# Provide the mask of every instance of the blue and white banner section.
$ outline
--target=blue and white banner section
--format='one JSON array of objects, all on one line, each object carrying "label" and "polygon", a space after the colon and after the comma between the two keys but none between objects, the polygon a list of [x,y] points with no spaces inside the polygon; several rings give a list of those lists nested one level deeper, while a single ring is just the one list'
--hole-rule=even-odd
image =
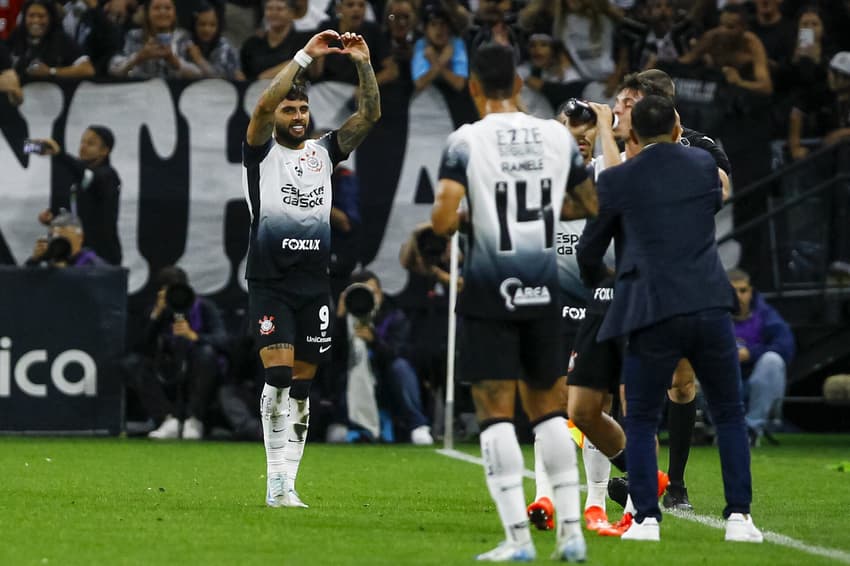
[{"label": "blue and white banner section", "polygon": [[0,432],[47,434],[119,434],[123,418],[123,388],[120,377],[113,367],[124,351],[127,313],[127,270],[120,268],[107,268],[25,269],[0,266],[0,378]]}]

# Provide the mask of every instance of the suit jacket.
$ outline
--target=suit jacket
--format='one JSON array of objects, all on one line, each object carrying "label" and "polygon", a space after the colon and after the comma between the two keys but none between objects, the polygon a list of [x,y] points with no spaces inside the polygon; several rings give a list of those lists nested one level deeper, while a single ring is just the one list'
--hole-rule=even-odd
[{"label": "suit jacket", "polygon": [[577,246],[577,258],[585,284],[593,288],[606,274],[603,257],[611,239],[615,240],[616,276],[613,299],[597,337],[599,341],[623,335],[675,316],[712,308],[733,309],[736,303],[734,292],[719,258],[716,245],[714,215],[722,206],[721,186],[716,164],[709,153],[671,143],[650,145],[629,161],[603,172],[598,179],[599,215],[588,223]]}]

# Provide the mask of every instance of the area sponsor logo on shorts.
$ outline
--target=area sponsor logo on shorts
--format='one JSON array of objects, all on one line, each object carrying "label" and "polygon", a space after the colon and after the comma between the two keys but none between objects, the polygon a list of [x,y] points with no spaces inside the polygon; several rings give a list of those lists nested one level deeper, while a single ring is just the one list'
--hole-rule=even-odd
[{"label": "area sponsor logo on shorts", "polygon": [[593,290],[595,291],[593,296],[594,300],[605,302],[609,302],[613,300],[614,294],[614,289],[609,287],[600,287]]},{"label": "area sponsor logo on shorts", "polygon": [[564,306],[562,309],[562,318],[577,321],[583,320],[586,315],[586,308],[578,307]]},{"label": "area sponsor logo on shorts", "polygon": [[316,251],[320,250],[320,239],[294,239],[286,238],[282,240],[282,249],[285,249],[293,251]]},{"label": "area sponsor logo on shorts", "polygon": [[551,303],[551,296],[547,286],[526,286],[519,278],[508,278],[501,283],[499,289],[501,294],[505,300],[505,306],[510,311],[514,311],[518,307],[543,305]]},{"label": "area sponsor logo on shorts", "polygon": [[259,330],[260,334],[265,336],[274,333],[276,329],[276,327],[273,321],[275,317],[266,315],[258,321],[259,325]]}]

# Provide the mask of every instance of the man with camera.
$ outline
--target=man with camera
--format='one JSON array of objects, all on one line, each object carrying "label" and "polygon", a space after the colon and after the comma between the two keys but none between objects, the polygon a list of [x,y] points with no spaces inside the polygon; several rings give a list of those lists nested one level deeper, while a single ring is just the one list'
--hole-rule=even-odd
[{"label": "man with camera", "polygon": [[141,344],[122,364],[128,385],[138,396],[142,405],[158,425],[148,436],[153,439],[174,439],[199,440],[203,438],[205,416],[223,372],[224,359],[221,354],[227,346],[227,334],[218,308],[210,301],[196,296],[189,285],[186,273],[178,267],[171,266],[161,269],[157,276],[158,290],[155,302],[150,312]]},{"label": "man with camera", "polygon": [[[421,400],[419,379],[408,358],[410,347],[410,325],[404,313],[386,301],[378,277],[370,271],[362,270],[351,275],[351,284],[342,293],[337,307],[336,344],[334,355],[336,372],[346,376],[349,419],[367,431],[373,438],[377,436],[377,407],[388,409],[410,433],[410,442],[419,445],[431,445],[433,440]],[[361,398],[362,391],[370,389],[371,384],[377,384],[376,394],[370,399]],[[354,404],[365,409],[358,411]]]},{"label": "man with camera", "polygon": [[[330,238],[331,178],[334,168],[364,140],[381,115],[378,86],[370,60],[370,49],[361,35],[327,30],[315,34],[269,84],[253,111],[243,146],[243,188],[251,216],[250,241],[246,272],[248,283],[250,321],[264,369],[265,383],[261,399],[261,413],[267,461],[266,504],[271,507],[306,507],[294,489],[309,425],[309,390],[319,365],[330,357],[332,338],[328,267]],[[355,66],[359,81],[357,111],[340,127],[315,140],[309,139],[310,111],[308,94],[300,83],[313,60],[334,53],[346,55]]]},{"label": "man with camera", "polygon": [[[121,183],[120,177],[109,161],[115,141],[112,131],[104,126],[91,125],[82,134],[77,158],[66,153],[54,139],[30,139],[25,145],[25,151],[39,155],[54,156],[57,162],[69,172],[74,184],[70,187],[71,211],[79,216],[85,231],[85,244],[110,264],[121,265],[122,253],[117,228]],[[49,224],[54,215],[48,208],[38,216],[42,223]]]},{"label": "man with camera", "polygon": [[79,218],[63,210],[59,215],[51,219],[49,236],[39,238],[36,242],[32,256],[24,264],[28,266],[34,266],[69,267],[104,266],[108,264],[92,250],[83,246],[84,234],[82,224]]}]

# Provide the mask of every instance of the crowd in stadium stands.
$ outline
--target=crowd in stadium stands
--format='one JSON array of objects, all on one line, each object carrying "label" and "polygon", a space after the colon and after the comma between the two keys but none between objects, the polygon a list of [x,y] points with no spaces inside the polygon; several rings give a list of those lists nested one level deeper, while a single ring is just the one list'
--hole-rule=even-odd
[{"label": "crowd in stadium stands", "polygon": [[[555,108],[571,96],[608,104],[626,73],[656,67],[672,69],[689,76],[716,80],[725,93],[724,102],[738,107],[736,118],[706,133],[720,138],[732,164],[734,186],[741,188],[771,172],[771,140],[787,140],[787,160],[799,160],[820,144],[835,144],[850,134],[850,0],[299,0],[28,0],[4,5],[0,11],[0,90],[14,106],[23,101],[22,83],[94,77],[99,80],[162,78],[191,80],[215,77],[239,81],[273,78],[318,29],[361,33],[368,43],[377,79],[387,99],[407,99],[432,85],[446,97],[456,125],[477,118],[466,91],[470,61],[479,45],[494,41],[511,47],[526,87],[543,95]],[[407,430],[416,431],[420,442],[430,440],[425,417],[437,395],[418,398],[419,387],[436,393],[444,380],[447,271],[445,248],[426,266],[416,248],[422,226],[402,248],[402,263],[411,273],[411,283],[399,302],[409,320],[412,339],[384,364],[388,392],[402,398]],[[181,418],[186,438],[201,437],[206,405],[216,398],[236,435],[256,438],[260,429],[252,408],[257,391],[242,395],[239,390],[257,388],[255,360],[243,352],[220,363],[220,352],[252,351],[240,342],[229,346],[220,337],[198,350],[200,376],[189,379],[195,386],[181,396],[187,408],[174,409],[158,389],[144,393],[158,426],[153,436],[177,436]],[[333,225],[336,250],[331,267],[335,298],[348,285],[357,257],[345,248],[360,226],[357,175],[343,167],[335,176]],[[344,55],[332,54],[310,66],[309,80],[357,83],[357,72]],[[346,386],[334,375],[314,391],[344,407]],[[133,357],[130,384],[150,373],[158,358],[149,352]],[[63,217],[53,228],[81,234],[81,225]],[[185,327],[191,319],[179,327],[190,343],[205,333]],[[348,426],[337,409],[328,409],[328,421]],[[210,375],[221,376],[221,393],[210,391]],[[162,333],[170,345],[178,332],[170,325]]]}]

